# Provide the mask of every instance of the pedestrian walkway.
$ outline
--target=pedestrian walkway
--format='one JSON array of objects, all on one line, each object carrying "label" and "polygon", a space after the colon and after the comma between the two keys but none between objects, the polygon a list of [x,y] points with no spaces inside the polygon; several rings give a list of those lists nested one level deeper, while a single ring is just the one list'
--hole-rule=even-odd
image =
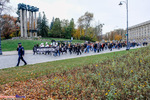
[{"label": "pedestrian walkway", "polygon": [[[33,64],[48,62],[53,61],[68,59],[82,57],[88,56],[101,54],[115,52],[126,50],[126,48],[121,48],[123,49],[114,49],[113,51],[107,50],[103,51],[99,53],[89,52],[91,53],[83,53],[82,55],[78,55],[74,54],[70,55],[69,53],[67,54],[66,54],[59,56],[53,57],[55,56],[45,55],[33,55],[30,49],[29,51],[27,50],[25,51],[26,53],[24,57],[25,60],[27,61],[28,65]],[[17,63],[18,57],[17,52],[14,51],[10,53],[6,53],[6,52],[4,53],[5,55],[0,56],[0,69],[8,68],[13,67],[15,67]],[[20,66],[24,65],[24,64],[21,60],[20,65]],[[141,47],[136,47],[134,48],[130,48],[133,49],[139,48]],[[8,56],[5,56],[6,55]]]},{"label": "pedestrian walkway", "polygon": [[[6,51],[2,52],[3,54],[3,56],[16,55],[19,53],[16,51]],[[34,52],[31,50],[25,50],[26,55],[27,54],[30,54]]]}]

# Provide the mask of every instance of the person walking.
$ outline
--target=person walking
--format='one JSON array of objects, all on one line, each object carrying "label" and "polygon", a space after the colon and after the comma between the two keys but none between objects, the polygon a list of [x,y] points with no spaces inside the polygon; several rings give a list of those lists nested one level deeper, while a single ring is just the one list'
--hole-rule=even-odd
[{"label": "person walking", "polygon": [[33,54],[34,56],[36,52],[37,54],[36,50],[37,52],[37,47],[38,46],[34,45],[33,50]]},{"label": "person walking", "polygon": [[95,43],[94,46],[94,51],[96,54],[97,48],[97,43]]},{"label": "person walking", "polygon": [[89,53],[90,45],[88,43],[85,51],[86,54],[86,52]]},{"label": "person walking", "polygon": [[70,42],[69,47],[68,45],[70,56],[72,53],[72,44]]},{"label": "person walking", "polygon": [[112,43],[109,43],[108,49],[109,47],[110,51],[112,51],[112,47],[113,47]]},{"label": "person walking", "polygon": [[20,66],[19,65],[21,59],[24,63],[24,65],[28,65],[27,64],[23,57],[25,53],[24,54],[24,49],[21,44],[22,43],[18,43],[18,48],[17,49],[19,58],[18,56],[18,62],[16,66]]},{"label": "person walking", "polygon": [[81,44],[81,50],[83,54],[85,47],[84,49],[84,44]]},{"label": "person walking", "polygon": [[101,52],[100,51],[100,43],[98,43],[97,46],[97,53]]},{"label": "person walking", "polygon": [[60,57],[60,51],[61,49],[59,45],[57,46],[56,47],[56,51],[54,56],[56,57],[57,55],[58,53]]},{"label": "person walking", "polygon": [[79,52],[81,56],[81,48],[80,44],[77,44],[77,55],[79,55]]}]

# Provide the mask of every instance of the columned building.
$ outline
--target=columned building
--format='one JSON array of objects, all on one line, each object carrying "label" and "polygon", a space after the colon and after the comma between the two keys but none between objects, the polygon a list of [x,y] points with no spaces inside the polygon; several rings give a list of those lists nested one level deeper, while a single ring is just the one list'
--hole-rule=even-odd
[{"label": "columned building", "polygon": [[145,22],[129,27],[128,32],[129,40],[130,42],[134,42],[141,43],[146,42],[150,43],[150,20]]}]

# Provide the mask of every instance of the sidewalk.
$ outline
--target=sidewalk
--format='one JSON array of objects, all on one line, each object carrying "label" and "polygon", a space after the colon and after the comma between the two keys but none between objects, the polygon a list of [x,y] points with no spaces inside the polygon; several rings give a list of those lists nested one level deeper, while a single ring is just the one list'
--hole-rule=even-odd
[{"label": "sidewalk", "polygon": [[[2,56],[17,55],[18,55],[18,52],[16,51],[4,51],[3,53],[2,51]],[[33,52],[33,50],[25,50],[25,54],[32,54]],[[139,48],[144,46],[140,46],[139,47],[135,47],[135,48]],[[132,49],[134,49],[133,47]]]},{"label": "sidewalk", "polygon": [[[62,56],[55,56],[57,57],[50,55],[33,55],[32,50],[27,50],[25,51],[26,53],[24,57],[24,58],[28,64],[28,65],[33,64],[48,62],[53,61],[62,60],[75,58],[82,57],[90,56],[94,55],[98,55],[108,53],[117,52],[126,50],[126,48],[121,48],[123,49],[113,49],[113,51],[108,50],[102,51],[98,53],[91,52],[87,53],[82,53],[82,55],[78,55],[74,54],[70,55],[69,53],[61,55]],[[8,68],[13,67],[15,67],[17,63],[18,59],[17,51],[12,51],[10,52],[4,52],[2,56],[0,56],[0,69]],[[21,60],[20,65],[21,66],[25,65],[24,64]],[[135,48],[131,48],[131,49],[142,48],[140,47],[136,47]]]},{"label": "sidewalk", "polygon": [[[14,55],[18,55],[18,52],[16,51],[6,51],[2,52],[2,55],[5,56]],[[34,52],[31,50],[25,50],[25,54],[30,54]]]}]

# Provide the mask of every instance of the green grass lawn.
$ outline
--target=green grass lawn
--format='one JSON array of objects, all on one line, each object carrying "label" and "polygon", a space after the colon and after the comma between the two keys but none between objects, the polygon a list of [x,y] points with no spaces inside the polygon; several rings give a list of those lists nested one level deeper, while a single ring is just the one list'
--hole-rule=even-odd
[{"label": "green grass lawn", "polygon": [[[45,45],[46,42],[51,43],[51,40],[62,41],[67,41],[67,39],[52,38],[45,38],[48,39],[43,41],[37,40],[3,40],[1,41],[2,47],[2,51],[12,51],[16,50],[17,47],[19,42],[21,42],[25,50],[32,50],[33,46],[36,44],[44,43]],[[73,40],[72,43],[84,43],[84,41],[82,40]]]},{"label": "green grass lawn", "polygon": [[[7,83],[12,81],[16,81],[16,77],[18,81],[19,80],[24,80],[37,77],[45,75],[49,73],[58,72],[60,72],[61,73],[62,71],[72,69],[76,67],[82,67],[90,64],[94,64],[94,63],[96,64],[100,62],[103,62],[109,59],[113,59],[113,57],[115,57],[119,55],[122,55],[128,53],[127,51],[120,51],[120,52],[104,54],[91,56],[84,57],[71,59],[56,61],[44,63],[31,65],[24,66],[11,68],[1,69],[0,70],[0,84]],[[36,75],[34,76],[29,75],[32,74],[31,73]],[[135,50],[133,50],[128,51],[131,52]],[[19,75],[19,76],[16,74],[17,72]]]},{"label": "green grass lawn", "polygon": [[122,51],[113,53],[103,54],[91,56],[72,59],[57,61],[31,65],[19,67],[9,68],[0,70],[0,85],[1,83],[0,90],[0,94],[9,95],[23,95],[31,99],[64,99],[73,100],[77,99],[92,100],[109,99],[107,100],[118,99],[134,99],[138,100],[140,99],[147,100],[150,96],[150,78],[149,80],[150,74],[150,47],[149,47],[139,49],[127,51]]},{"label": "green grass lawn", "polygon": [[32,40],[4,40],[0,43],[2,43],[2,51],[12,51],[16,50],[16,49],[18,45],[18,43],[20,43],[21,42],[25,50],[32,50],[32,49],[35,44],[39,44],[43,42],[44,41]]}]

